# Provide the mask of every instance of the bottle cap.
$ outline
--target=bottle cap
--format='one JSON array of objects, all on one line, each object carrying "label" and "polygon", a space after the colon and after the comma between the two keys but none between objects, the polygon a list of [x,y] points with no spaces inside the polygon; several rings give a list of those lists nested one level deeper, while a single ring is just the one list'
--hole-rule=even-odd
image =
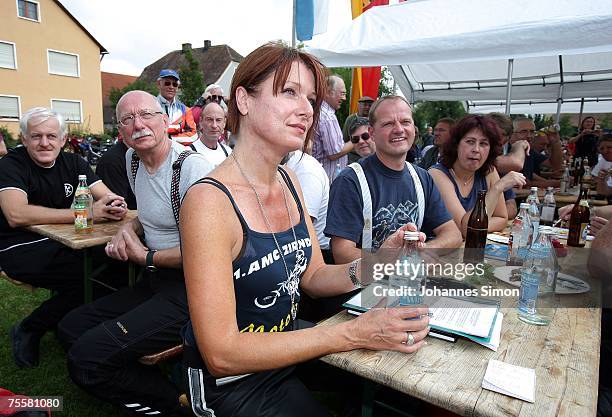
[{"label": "bottle cap", "polygon": [[531,187],[531,191],[537,191],[538,189],[538,187]]},{"label": "bottle cap", "polygon": [[519,208],[522,209],[524,208],[527,209],[530,207],[529,203],[521,203]]},{"label": "bottle cap", "polygon": [[552,191],[555,189],[552,187],[547,187],[547,191]]},{"label": "bottle cap", "polygon": [[78,175],[78,180],[86,180],[87,178],[87,176],[83,174],[79,174],[81,175]]},{"label": "bottle cap", "polygon": [[418,241],[419,239],[420,233],[417,231],[405,231],[404,234],[404,240],[413,241]]}]

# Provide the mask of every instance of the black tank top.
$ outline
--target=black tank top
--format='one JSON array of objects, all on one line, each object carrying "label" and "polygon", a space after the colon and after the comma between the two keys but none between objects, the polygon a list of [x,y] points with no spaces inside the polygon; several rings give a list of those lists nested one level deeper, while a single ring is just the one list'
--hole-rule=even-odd
[{"label": "black tank top", "polygon": [[[300,298],[299,285],[301,275],[306,270],[312,254],[312,244],[305,221],[304,212],[296,191],[287,173],[279,166],[279,171],[297,204],[300,217],[299,222],[294,226],[296,241],[291,228],[275,234],[285,259],[289,273],[288,278],[284,264],[271,233],[262,233],[250,229],[229,191],[223,184],[214,178],[206,177],[195,183],[206,183],[216,186],[228,196],[241,223],[243,231],[243,244],[239,254],[232,264],[236,305],[236,313],[237,323],[241,332],[277,332],[292,329],[292,310],[297,313],[297,306]],[[185,342],[192,346],[196,346],[190,321],[185,330]],[[293,306],[290,300],[294,293]]]}]

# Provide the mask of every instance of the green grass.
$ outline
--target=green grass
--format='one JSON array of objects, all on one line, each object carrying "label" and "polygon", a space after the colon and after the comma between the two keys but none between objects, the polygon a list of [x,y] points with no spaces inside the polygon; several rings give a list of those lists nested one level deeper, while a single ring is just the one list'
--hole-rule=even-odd
[{"label": "green grass", "polygon": [[96,399],[84,392],[71,381],[67,371],[66,362],[66,356],[53,333],[47,333],[41,341],[40,350],[40,366],[32,369],[20,369],[13,363],[9,333],[12,325],[26,316],[37,306],[49,296],[49,292],[41,288],[32,293],[28,290],[14,285],[0,278],[0,386],[16,393],[35,396],[63,396],[63,412],[52,412],[53,416],[72,417],[98,417],[117,416],[120,412],[111,406]]}]

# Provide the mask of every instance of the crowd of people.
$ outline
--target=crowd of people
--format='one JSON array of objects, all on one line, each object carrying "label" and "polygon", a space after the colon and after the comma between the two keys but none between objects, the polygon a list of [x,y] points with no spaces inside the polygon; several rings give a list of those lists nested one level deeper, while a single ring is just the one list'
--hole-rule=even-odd
[{"label": "crowd of people", "polygon": [[[23,144],[0,160],[0,266],[11,278],[54,291],[52,296],[11,329],[12,356],[19,367],[35,367],[39,362],[39,342],[45,332],[54,330],[67,353],[69,375],[75,383],[90,394],[135,415],[260,416],[331,415],[311,394],[308,372],[326,372],[329,387],[357,402],[356,385],[350,376],[319,367],[314,360],[326,354],[363,348],[411,353],[423,348],[429,328],[426,306],[373,309],[351,321],[333,326],[315,326],[311,323],[340,310],[343,301],[373,280],[360,267],[363,257],[382,248],[393,252],[402,247],[404,231],[421,231],[419,245],[434,248],[460,248],[478,192],[485,189],[489,231],[502,231],[517,212],[514,190],[526,186],[557,187],[570,146],[590,160],[600,193],[610,196],[609,171],[612,164],[612,136],[595,129],[595,120],[584,119],[579,134],[565,145],[555,130],[536,132],[533,119],[469,114],[459,120],[443,117],[418,138],[411,105],[403,96],[363,97],[342,128],[335,114],[347,96],[343,79],[328,72],[314,56],[273,42],[255,50],[238,66],[227,98],[219,86],[211,84],[191,109],[179,100],[180,76],[174,69],[164,69],[159,73],[157,98],[143,91],[127,92],[117,103],[116,114],[121,140],[102,157],[95,171],[79,156],[62,152],[67,126],[61,115],[44,107],[25,111],[21,121]],[[27,225],[73,222],[72,202],[80,174],[85,174],[94,198],[94,219],[122,220],[129,209],[138,209],[137,217],[125,223],[95,260],[142,265],[143,275],[134,287],[125,287],[83,305],[83,256],[52,240],[26,230]],[[183,344],[184,387],[171,383],[158,368],[142,365],[138,358]],[[611,209],[598,210],[596,231],[610,228]],[[108,268],[109,279],[117,279],[118,268]],[[186,389],[190,405],[178,400]]]}]

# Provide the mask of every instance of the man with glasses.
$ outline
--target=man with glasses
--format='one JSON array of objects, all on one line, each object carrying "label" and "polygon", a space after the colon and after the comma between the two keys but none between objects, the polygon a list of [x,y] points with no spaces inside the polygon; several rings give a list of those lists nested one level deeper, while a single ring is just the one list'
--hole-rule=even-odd
[{"label": "man with glasses", "polygon": [[39,341],[46,331],[54,329],[63,316],[83,302],[83,262],[82,253],[74,251],[58,242],[27,230],[27,226],[51,223],[74,223],[74,214],[71,206],[78,183],[78,175],[86,175],[94,199],[93,216],[96,221],[101,219],[120,220],[126,215],[125,199],[112,193],[93,171],[86,161],[76,154],[60,152],[66,140],[66,124],[62,115],[46,108],[34,108],[25,112],[20,122],[23,146],[15,148],[0,160],[0,264],[9,277],[36,287],[51,289],[53,294],[20,323],[12,327],[11,334],[14,361],[20,367],[33,367],[39,364]]},{"label": "man with glasses", "polygon": [[126,155],[126,171],[138,204],[138,217],[123,226],[106,247],[106,254],[115,259],[144,266],[144,274],[134,288],[125,288],[73,311],[62,320],[58,327],[58,336],[68,351],[68,368],[73,381],[91,394],[119,406],[124,411],[138,412],[142,415],[191,415],[179,403],[179,390],[155,367],[142,365],[137,361],[140,357],[169,349],[181,343],[180,330],[189,318],[182,264],[178,218],[181,200],[191,185],[211,171],[213,167],[203,156],[185,148],[167,137],[168,119],[154,96],[142,91],[130,91],[119,100],[116,110],[120,133],[130,148]]},{"label": "man with glasses", "polygon": [[173,140],[185,146],[187,146],[197,140],[197,131],[193,116],[190,108],[188,107],[178,99],[177,94],[180,84],[180,78],[176,71],[169,69],[162,69],[158,77],[157,82],[159,93],[157,98],[163,112],[168,116],[169,124],[167,131],[168,136]]},{"label": "man with glasses", "polygon": [[[534,186],[544,188],[551,186],[554,187],[559,187],[559,180],[551,179],[546,179],[539,175],[542,163],[550,158],[533,149],[533,143],[536,133],[534,120],[527,118],[517,118],[513,122],[514,133],[510,142],[513,144],[519,141],[527,141],[530,145],[529,154],[526,156],[522,172],[527,179],[527,183],[525,187],[530,187]],[[551,144],[550,160],[561,161],[562,153],[560,141],[557,134],[556,143]]]},{"label": "man with glasses", "polygon": [[369,127],[369,122],[367,118],[363,117],[357,117],[353,123],[349,130],[349,140],[353,143],[354,147],[352,151],[348,154],[349,163],[355,162],[362,158],[373,154],[376,150],[374,142],[370,136],[368,129]]},{"label": "man with glasses", "polygon": [[312,156],[321,163],[330,181],[333,180],[334,173],[338,165],[343,169],[347,164],[348,159],[347,154],[353,149],[353,145],[350,141],[346,143],[344,142],[341,129],[335,113],[346,99],[346,91],[345,84],[342,78],[336,75],[330,75],[327,79],[327,90],[320,111],[319,125],[313,139]]},{"label": "man with glasses", "polygon": [[362,96],[358,101],[358,112],[350,115],[346,119],[342,130],[344,142],[349,142],[349,130],[355,121],[358,117],[367,118],[370,109],[375,100],[368,96]]}]

